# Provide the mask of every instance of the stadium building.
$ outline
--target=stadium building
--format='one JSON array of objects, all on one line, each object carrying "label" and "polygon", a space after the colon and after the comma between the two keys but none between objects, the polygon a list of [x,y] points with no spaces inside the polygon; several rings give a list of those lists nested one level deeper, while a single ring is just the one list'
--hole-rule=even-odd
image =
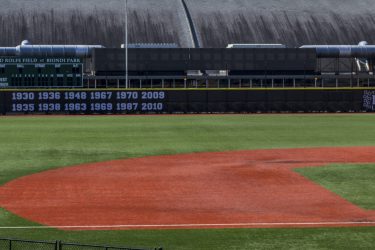
[{"label": "stadium building", "polygon": [[[255,44],[230,45],[226,48],[179,48],[173,44],[131,44],[126,52],[124,48],[105,48],[100,45],[31,45],[25,40],[21,45],[14,47],[6,47],[0,48],[0,87],[20,88],[29,87],[80,87],[101,88],[105,87],[118,88],[197,88],[201,87],[208,88],[296,87],[370,87],[375,85],[373,60],[375,56],[375,47],[362,42],[358,45],[306,45],[299,48],[287,48],[282,46]],[[128,60],[128,72],[125,71],[126,67],[126,56]],[[125,83],[126,73],[129,77],[128,84]]]},{"label": "stadium building", "polygon": [[[188,0],[175,1],[171,2],[176,14],[172,18],[180,18],[179,27],[185,31],[178,40],[170,39],[164,34],[161,41],[156,35],[143,37],[134,35],[134,23],[138,22],[134,15],[134,11],[139,11],[146,6],[152,6],[151,1],[140,1],[124,8],[123,1],[120,8],[118,1],[110,1],[108,6],[113,9],[116,5],[125,15],[126,25],[120,25],[122,32],[120,41],[125,42],[114,46],[100,37],[90,45],[56,45],[51,42],[44,44],[32,44],[27,39],[17,46],[0,47],[0,89],[37,90],[43,91],[63,89],[88,90],[105,89],[109,90],[160,89],[164,91],[182,89],[220,90],[224,89],[257,90],[272,89],[280,91],[313,89],[318,90],[324,89],[328,91],[299,94],[276,94],[275,100],[269,92],[263,96],[258,91],[254,98],[246,92],[246,98],[235,95],[221,94],[217,101],[223,104],[221,108],[210,110],[209,106],[217,107],[221,105],[209,104],[209,91],[198,98],[171,97],[170,106],[162,104],[163,108],[149,108],[140,111],[181,112],[226,112],[289,111],[354,111],[373,110],[372,99],[375,99],[370,91],[375,85],[374,66],[375,46],[361,40],[359,35],[356,42],[343,44],[342,41],[354,41],[346,37],[337,38],[337,45],[329,45],[315,42],[320,40],[310,35],[308,40],[301,39],[303,32],[297,24],[296,33],[285,36],[283,40],[274,38],[279,32],[265,29],[261,32],[272,34],[269,39],[264,39],[259,33],[254,37],[227,37],[225,46],[207,42],[207,37],[223,31],[219,29],[206,30],[201,28],[203,21],[197,17],[196,2]],[[307,5],[300,6],[295,10],[285,10],[290,17],[299,11],[308,9]],[[115,113],[112,102],[110,108],[94,108],[90,111],[109,111]],[[212,20],[212,9],[207,7],[207,20]],[[12,107],[12,111],[29,111],[16,105]],[[325,29],[317,24],[310,32],[316,32],[320,26],[322,35]],[[42,41],[36,31],[27,35]],[[363,14],[363,10],[358,9],[352,13],[354,17]],[[305,42],[297,45],[290,40],[294,36],[298,41]],[[2,104],[4,113],[10,110],[8,104]],[[203,108],[191,107],[192,99],[197,107],[204,102]],[[41,11],[56,3],[51,0]],[[164,20],[159,20],[162,30],[166,27]],[[254,31],[249,28],[241,30],[243,34]],[[208,6],[208,0],[201,2],[202,6]],[[15,101],[23,101],[24,97],[11,99]],[[151,25],[157,19],[149,22],[151,30],[156,27]],[[370,33],[366,33],[368,40],[373,41]],[[31,12],[39,13],[37,9],[29,8]],[[154,102],[152,107],[159,107],[159,102]],[[362,32],[368,26],[361,24]],[[272,22],[277,27],[281,28],[277,22]],[[342,92],[338,91],[343,88],[350,88]],[[229,25],[231,17],[225,19]],[[83,111],[80,107],[72,111]],[[228,100],[232,103],[230,108],[227,104]],[[160,17],[160,13],[155,13],[155,17]],[[98,6],[95,0],[91,5]],[[189,92],[187,96],[192,97],[193,93]],[[76,22],[77,29],[82,27]],[[232,7],[232,13],[238,13]],[[124,111],[123,107],[115,111]],[[228,1],[235,6],[235,1]],[[343,9],[342,13],[351,12]],[[174,103],[182,100],[183,104]],[[61,108],[52,107],[53,111]],[[31,24],[26,28],[33,29]],[[38,111],[46,111],[43,107]],[[71,111],[66,107],[63,111]],[[7,10],[16,13],[14,9]],[[150,43],[150,39],[157,42]],[[318,14],[313,11],[309,14]],[[114,34],[113,39],[118,40]],[[98,28],[102,22],[98,22]],[[91,33],[86,37],[92,37]],[[249,41],[244,43],[242,39]],[[65,36],[70,39],[74,37]]]}]

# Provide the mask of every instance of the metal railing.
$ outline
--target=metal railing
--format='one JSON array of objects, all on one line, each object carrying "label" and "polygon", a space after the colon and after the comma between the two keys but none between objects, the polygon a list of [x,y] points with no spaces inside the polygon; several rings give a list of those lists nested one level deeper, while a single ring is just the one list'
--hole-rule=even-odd
[{"label": "metal railing", "polygon": [[[179,89],[202,88],[225,88],[229,89],[234,88],[342,88],[375,87],[375,75],[359,75],[347,74],[343,75],[327,74],[322,75],[291,75],[249,76],[218,76],[214,77],[200,76],[152,76],[142,76],[138,77],[130,76],[129,79],[128,87],[132,89]],[[85,76],[83,82],[83,88],[95,89],[98,88],[117,88],[121,89],[125,88],[125,81],[123,77],[115,76]]]},{"label": "metal railing", "polygon": [[82,244],[76,243],[70,243],[59,241],[40,241],[26,240],[16,239],[0,238],[0,249],[3,250],[162,250],[162,247],[156,248],[143,248],[125,247],[121,247],[101,245]]}]

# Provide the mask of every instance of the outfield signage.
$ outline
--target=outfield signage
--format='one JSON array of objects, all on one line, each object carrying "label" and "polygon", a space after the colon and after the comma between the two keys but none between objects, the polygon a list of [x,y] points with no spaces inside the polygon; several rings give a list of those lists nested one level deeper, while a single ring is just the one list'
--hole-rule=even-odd
[{"label": "outfield signage", "polygon": [[371,111],[375,111],[375,90],[366,90],[364,91],[363,100],[363,105],[366,110]]},{"label": "outfield signage", "polygon": [[79,58],[30,58],[10,57],[0,57],[0,64],[46,64],[78,64],[82,63],[81,59]]},{"label": "outfield signage", "polygon": [[3,92],[5,103],[5,113],[61,113],[84,114],[104,114],[133,113],[165,112],[165,101],[167,97],[166,91],[77,91],[71,91],[15,91]]},{"label": "outfield signage", "polygon": [[0,88],[36,87],[83,87],[83,64],[81,58],[45,58],[23,57],[0,57]]},{"label": "outfield signage", "polygon": [[245,113],[268,112],[352,112],[375,111],[375,90],[326,90],[322,89],[312,90],[187,90],[90,90],[81,89],[76,90],[33,90],[4,91],[0,92],[0,114],[45,114],[49,113],[64,114],[152,114],[175,113]]},{"label": "outfield signage", "polygon": [[0,87],[8,87],[9,86],[8,77],[0,77]]}]

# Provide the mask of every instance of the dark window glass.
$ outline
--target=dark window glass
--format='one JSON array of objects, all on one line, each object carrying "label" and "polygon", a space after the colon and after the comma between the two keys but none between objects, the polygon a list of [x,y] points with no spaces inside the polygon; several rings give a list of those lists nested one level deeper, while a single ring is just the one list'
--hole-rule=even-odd
[{"label": "dark window glass", "polygon": [[64,83],[63,78],[60,77],[58,78],[57,79],[58,86],[63,86],[63,81]]},{"label": "dark window glass", "polygon": [[68,86],[72,86],[73,84],[73,78],[72,77],[68,77],[67,80],[67,84]]}]

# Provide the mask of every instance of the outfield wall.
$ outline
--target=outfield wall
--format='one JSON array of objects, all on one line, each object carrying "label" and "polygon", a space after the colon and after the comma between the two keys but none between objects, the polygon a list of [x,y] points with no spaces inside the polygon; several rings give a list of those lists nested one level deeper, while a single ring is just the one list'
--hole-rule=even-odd
[{"label": "outfield wall", "polygon": [[4,115],[15,114],[154,114],[197,113],[226,113],[289,112],[356,112],[375,111],[375,89],[229,89],[201,89],[167,90],[163,89],[157,90],[109,90],[105,89],[101,90],[70,90],[8,90],[0,92],[0,113]]}]

